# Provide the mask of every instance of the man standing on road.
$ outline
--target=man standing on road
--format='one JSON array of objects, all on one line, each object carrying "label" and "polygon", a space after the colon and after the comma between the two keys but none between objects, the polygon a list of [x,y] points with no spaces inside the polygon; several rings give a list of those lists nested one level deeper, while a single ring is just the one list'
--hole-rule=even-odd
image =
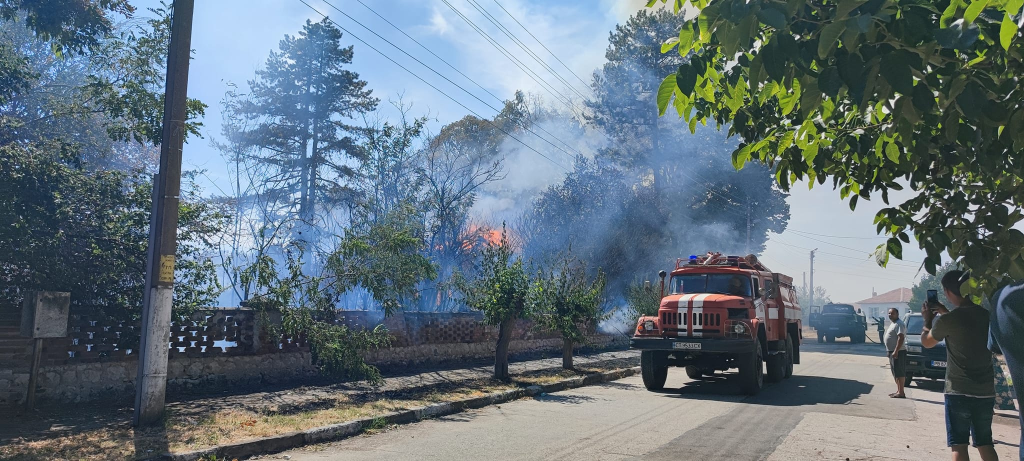
[{"label": "man standing on road", "polygon": [[904,323],[899,317],[899,311],[892,307],[888,312],[891,323],[885,331],[883,340],[887,350],[891,369],[897,388],[897,392],[888,395],[893,398],[906,398],[904,388],[906,373],[907,350],[906,345],[906,328]]},{"label": "man standing on road", "polygon": [[[1024,338],[1020,337],[1020,332],[1024,331],[1024,283],[1017,283],[1003,288],[995,293],[991,299],[992,310],[991,314],[989,346],[991,351],[1002,355],[1007,364],[1018,404],[1018,410],[1024,410],[1021,407],[1024,402]],[[1019,446],[1020,452],[1020,459],[1024,461],[1024,430],[1022,430]],[[1018,411],[1022,428],[1024,428],[1024,411]]]},{"label": "man standing on road", "polygon": [[[973,434],[973,443],[985,461],[998,459],[993,443],[992,428],[995,400],[995,389],[992,356],[987,343],[990,318],[988,311],[961,296],[960,288],[965,278],[963,271],[953,270],[944,275],[941,281],[946,296],[956,307],[951,311],[939,302],[931,305],[926,303],[921,307],[924,322],[921,339],[923,347],[930,348],[945,340],[947,352],[947,368],[945,380],[945,411],[948,445],[952,450],[954,461],[969,460],[968,440]],[[942,314],[937,320],[936,313]]]}]

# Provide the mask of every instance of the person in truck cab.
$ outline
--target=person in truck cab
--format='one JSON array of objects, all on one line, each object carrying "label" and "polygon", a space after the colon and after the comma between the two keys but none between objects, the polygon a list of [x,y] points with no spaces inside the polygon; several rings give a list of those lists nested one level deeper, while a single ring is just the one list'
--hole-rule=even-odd
[{"label": "person in truck cab", "polygon": [[733,276],[729,283],[729,294],[737,296],[743,296],[747,293],[744,287],[743,279],[739,276]]},{"label": "person in truck cab", "polygon": [[921,337],[922,346],[930,349],[945,339],[947,352],[947,364],[944,394],[948,446],[952,449],[954,461],[969,459],[968,445],[969,439],[973,434],[973,444],[979,451],[983,460],[994,460],[999,459],[993,445],[992,429],[995,401],[994,371],[992,365],[992,356],[988,346],[990,315],[988,311],[961,296],[960,288],[966,277],[963,271],[953,270],[942,276],[941,282],[945,295],[956,307],[950,310],[940,303],[922,304],[922,315],[924,322]]}]

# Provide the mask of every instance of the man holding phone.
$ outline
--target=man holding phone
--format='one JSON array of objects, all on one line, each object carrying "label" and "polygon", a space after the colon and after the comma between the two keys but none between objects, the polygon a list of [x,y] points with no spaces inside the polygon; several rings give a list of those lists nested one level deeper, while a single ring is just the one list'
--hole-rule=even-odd
[{"label": "man holding phone", "polygon": [[961,296],[960,287],[966,279],[965,273],[955,269],[944,275],[941,281],[945,296],[956,307],[952,310],[948,309],[929,294],[929,301],[922,305],[922,316],[924,321],[921,339],[923,347],[930,348],[945,340],[947,352],[947,366],[945,384],[945,410],[948,446],[952,449],[954,461],[969,459],[968,442],[973,434],[973,443],[985,461],[998,459],[993,444],[992,427],[995,399],[995,388],[991,353],[988,349],[989,314],[987,310],[973,303]]}]

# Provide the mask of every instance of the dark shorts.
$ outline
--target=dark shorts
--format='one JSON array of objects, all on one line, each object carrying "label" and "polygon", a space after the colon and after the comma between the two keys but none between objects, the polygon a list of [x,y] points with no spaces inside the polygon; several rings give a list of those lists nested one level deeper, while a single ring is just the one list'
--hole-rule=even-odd
[{"label": "dark shorts", "polygon": [[992,428],[995,400],[994,398],[979,398],[961,395],[947,395],[945,397],[945,414],[947,433],[947,443],[950,447],[968,444],[969,438],[973,436],[973,447],[993,445]]},{"label": "dark shorts", "polygon": [[889,358],[891,370],[894,378],[906,377],[907,351],[901,350]]}]

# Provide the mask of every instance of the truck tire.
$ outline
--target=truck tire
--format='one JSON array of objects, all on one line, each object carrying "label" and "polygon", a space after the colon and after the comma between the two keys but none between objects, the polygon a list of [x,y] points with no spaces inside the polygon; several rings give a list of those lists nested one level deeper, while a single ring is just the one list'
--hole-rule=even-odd
[{"label": "truck tire", "polygon": [[823,343],[824,341],[825,336],[823,333],[819,332],[818,333],[817,335],[818,343]]},{"label": "truck tire", "polygon": [[704,374],[704,370],[696,366],[685,366],[685,370],[688,377],[695,380],[702,378],[703,374]]},{"label": "truck tire", "polygon": [[641,372],[644,385],[648,390],[654,391],[663,389],[667,378],[668,366],[660,366],[656,367],[654,363],[654,351],[641,351]]},{"label": "truck tire", "polygon": [[784,379],[787,379],[793,376],[794,368],[794,342],[792,337],[787,335],[785,350],[786,352]]},{"label": "truck tire", "polygon": [[866,334],[862,332],[858,332],[860,333],[854,333],[851,337],[851,343],[857,344],[861,344],[865,343],[866,338]]},{"label": "truck tire", "polygon": [[836,339],[836,337],[831,335],[827,335],[826,337],[826,341],[829,343],[834,343]]},{"label": "truck tire", "polygon": [[766,362],[766,369],[765,381],[771,383],[779,382],[784,378],[786,366],[785,364],[786,360],[786,354],[784,352],[773,355],[768,355]]},{"label": "truck tire", "polygon": [[763,386],[764,380],[764,368],[762,348],[759,341],[755,340],[755,350],[750,353],[741,355],[738,359],[739,365],[740,390],[747,395],[755,395],[760,391]]}]

